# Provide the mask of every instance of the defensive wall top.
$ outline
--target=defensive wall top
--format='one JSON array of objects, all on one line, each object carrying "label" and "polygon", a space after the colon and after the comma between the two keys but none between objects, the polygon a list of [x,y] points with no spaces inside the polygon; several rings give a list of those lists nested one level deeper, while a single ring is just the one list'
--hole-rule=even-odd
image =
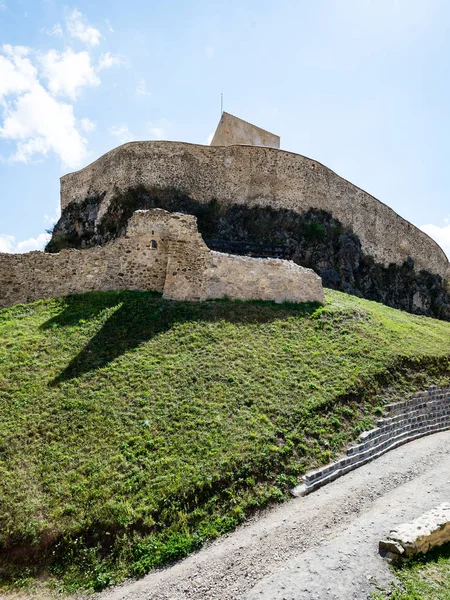
[{"label": "defensive wall top", "polygon": [[268,147],[280,149],[280,137],[230,114],[223,112],[210,146],[222,146],[241,145],[239,144]]}]

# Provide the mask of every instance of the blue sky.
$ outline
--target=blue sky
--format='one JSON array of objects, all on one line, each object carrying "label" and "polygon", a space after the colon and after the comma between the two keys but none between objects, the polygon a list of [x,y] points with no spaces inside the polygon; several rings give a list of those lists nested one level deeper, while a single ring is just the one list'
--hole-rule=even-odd
[{"label": "blue sky", "polygon": [[45,233],[57,216],[60,175],[82,167],[119,144],[136,139],[170,139],[206,144],[220,117],[220,95],[223,91],[225,110],[281,135],[281,148],[312,157],[369,192],[433,236],[450,255],[450,9],[448,0],[243,0],[137,0],[64,3],[56,0],[0,0],[0,251],[26,251],[44,246]]}]

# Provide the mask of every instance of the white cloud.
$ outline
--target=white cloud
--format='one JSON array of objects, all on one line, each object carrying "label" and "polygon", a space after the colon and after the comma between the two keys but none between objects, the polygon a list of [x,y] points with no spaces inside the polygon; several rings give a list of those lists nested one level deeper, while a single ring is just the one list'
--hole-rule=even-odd
[{"label": "white cloud", "polygon": [[[447,224],[441,227],[431,224],[420,226],[420,229],[426,233],[438,243],[450,259],[450,224]],[[447,219],[443,220],[448,223]]]},{"label": "white cloud", "polygon": [[213,132],[209,134],[207,138],[206,144],[209,145],[210,145],[214,136],[214,132]]},{"label": "white cloud", "polygon": [[28,162],[55,152],[68,168],[78,168],[87,159],[87,140],[83,137],[82,132],[92,131],[92,122],[88,119],[76,120],[72,105],[55,99],[54,95],[65,94],[75,100],[81,87],[85,85],[97,85],[100,81],[91,63],[87,52],[75,53],[69,49],[62,53],[53,50],[43,55],[37,55],[39,63],[42,67],[42,76],[48,80],[48,90],[41,82],[38,71],[32,62],[33,52],[27,48],[5,45],[0,52],[0,102],[3,109],[3,124],[0,120],[0,138],[16,141],[16,149],[9,161]]},{"label": "white cloud", "polygon": [[39,83],[35,82],[28,92],[19,97],[13,104],[8,106],[3,125],[0,129],[0,137],[17,141],[17,152],[10,159],[14,161],[28,162],[34,155],[39,154],[47,155],[49,151],[55,152],[66,166],[73,168],[80,166],[87,157],[86,139],[81,136],[77,129],[72,106],[58,101],[51,96]]},{"label": "white cloud", "polygon": [[46,233],[41,233],[36,238],[32,238],[22,241],[16,242],[15,237],[11,235],[0,235],[0,252],[7,253],[23,253],[35,250],[43,250],[48,241],[50,240],[51,236]]},{"label": "white cloud", "polygon": [[20,162],[27,163],[32,161],[34,156],[39,155],[47,156],[50,148],[44,137],[34,137],[25,142],[18,142],[16,152],[10,159],[11,162]]},{"label": "white cloud", "polygon": [[37,82],[37,71],[28,57],[28,49],[19,46],[15,47],[5,44],[2,48],[4,55],[0,55],[0,101],[4,97],[10,94],[19,94],[30,90]]},{"label": "white cloud", "polygon": [[100,56],[98,63],[98,70],[106,69],[123,64],[123,60],[119,56],[111,54],[110,52],[106,52]]},{"label": "white cloud", "polygon": [[55,50],[51,50],[45,54],[39,56],[39,61],[42,67],[42,74],[48,81],[48,87],[50,92],[54,95],[66,95],[73,100],[77,98],[80,88],[87,85],[100,85],[100,80],[96,73],[94,68],[91,64],[88,52],[84,51],[75,54],[70,48],[61,53]]},{"label": "white cloud", "polygon": [[79,10],[75,9],[66,17],[66,24],[67,30],[70,36],[77,39],[90,46],[94,46],[99,44],[101,37],[100,31],[86,23],[83,15]]},{"label": "white cloud", "polygon": [[15,245],[15,240],[14,236],[10,235],[0,234],[0,252],[5,253],[9,253],[13,252],[13,249]]},{"label": "white cloud", "polygon": [[215,52],[213,47],[211,46],[206,46],[204,49],[205,55],[210,59],[214,56],[214,52]]},{"label": "white cloud", "polygon": [[[0,157],[1,163],[17,161],[27,163],[55,153],[67,168],[79,168],[88,157],[87,141],[83,134],[93,132],[95,125],[89,118],[76,118],[73,105],[83,87],[100,85],[99,71],[122,63],[120,58],[108,52],[101,54],[97,67],[92,63],[90,54],[87,50],[76,52],[70,48],[61,52],[53,49],[46,52],[41,52],[21,46],[2,45],[0,51],[0,138],[15,142],[15,149],[10,157]],[[66,19],[67,29],[70,35],[90,45],[99,44],[100,32],[86,23],[81,12],[74,9]],[[134,138],[127,128],[116,127],[113,132],[121,141]],[[57,23],[48,33],[53,36],[60,36],[63,28]],[[71,103],[60,100],[58,96],[65,96],[70,99]]]},{"label": "white cloud", "polygon": [[108,29],[109,32],[113,33],[116,31],[113,28],[109,19],[105,19],[105,24],[107,25]]},{"label": "white cloud", "polygon": [[120,143],[123,144],[133,140],[135,137],[129,130],[127,125],[122,125],[118,126],[111,126],[108,131],[112,136],[117,137]]},{"label": "white cloud", "polygon": [[62,27],[60,23],[56,23],[52,28],[43,30],[46,34],[52,37],[62,37],[63,35],[63,31]]},{"label": "white cloud", "polygon": [[30,238],[26,240],[17,243],[15,252],[23,253],[28,252],[34,250],[42,250],[51,238],[51,235],[46,233],[41,233],[35,238]]},{"label": "white cloud", "polygon": [[5,54],[12,57],[23,57],[27,56],[30,52],[30,50],[28,47],[24,46],[16,45],[18,46],[13,46],[9,44],[5,44],[2,48]]},{"label": "white cloud", "polygon": [[84,132],[89,133],[96,129],[96,124],[89,119],[88,118],[85,118],[81,119],[80,124],[81,127]]}]

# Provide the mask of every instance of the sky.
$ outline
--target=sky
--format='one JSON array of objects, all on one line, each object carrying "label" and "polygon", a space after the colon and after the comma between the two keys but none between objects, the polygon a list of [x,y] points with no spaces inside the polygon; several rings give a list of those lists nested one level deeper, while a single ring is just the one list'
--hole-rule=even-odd
[{"label": "sky", "polygon": [[448,0],[177,0],[79,1],[74,3],[51,0],[0,0],[0,252],[23,252],[43,248],[53,224],[59,215],[59,177],[81,168],[113,148],[130,140],[161,139],[208,144],[220,117],[220,94],[224,94],[224,110],[281,136],[281,148],[313,158],[378,198],[434,238],[450,256],[450,8]]}]

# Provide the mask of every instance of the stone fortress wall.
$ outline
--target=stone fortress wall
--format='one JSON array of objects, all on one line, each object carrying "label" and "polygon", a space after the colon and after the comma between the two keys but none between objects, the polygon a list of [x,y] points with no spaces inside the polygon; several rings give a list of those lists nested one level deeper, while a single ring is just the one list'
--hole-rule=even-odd
[{"label": "stone fortress wall", "polygon": [[0,254],[0,307],[52,297],[92,291],[125,290],[144,290],[161,292],[165,298],[180,300],[203,300],[214,298],[256,299],[299,302],[314,301],[325,303],[321,280],[312,270],[303,268],[289,261],[232,256],[209,250],[197,230],[195,216],[167,212],[160,209],[135,212],[128,224],[126,234],[107,244],[83,250],[67,249],[55,254],[36,252],[24,254]]},{"label": "stone fortress wall", "polygon": [[414,261],[415,270],[440,275],[445,282],[450,279],[449,262],[444,252],[431,238],[375,198],[316,161],[297,154],[271,148],[244,145],[226,146],[204,146],[178,142],[130,142],[109,152],[85,168],[61,178],[61,206],[63,210],[71,202],[80,203],[90,196],[103,197],[97,219],[101,218],[114,194],[139,186],[144,186],[148,189],[173,190],[188,194],[197,201],[206,203],[215,198],[219,203],[280,208],[302,213],[312,208],[329,212],[345,226],[350,227],[360,240],[363,252],[385,266],[392,264],[402,265],[410,256]]}]

